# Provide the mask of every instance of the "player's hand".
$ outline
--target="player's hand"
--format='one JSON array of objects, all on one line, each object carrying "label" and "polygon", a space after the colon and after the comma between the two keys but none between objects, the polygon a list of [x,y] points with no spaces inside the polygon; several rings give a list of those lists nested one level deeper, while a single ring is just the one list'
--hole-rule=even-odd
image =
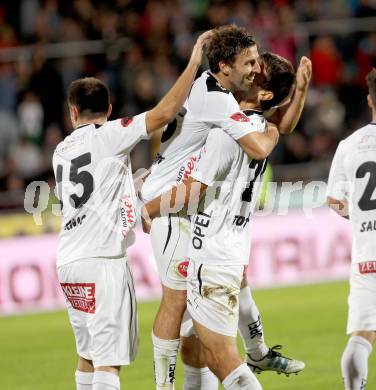
[{"label": "player's hand", "polygon": [[310,81],[312,76],[312,63],[310,59],[304,56],[303,56],[300,61],[296,74],[296,90],[299,91],[303,92],[307,90]]},{"label": "player's hand", "polygon": [[200,35],[197,40],[192,51],[190,62],[195,64],[198,66],[201,64],[204,51],[205,45],[207,45],[213,35],[213,31],[212,30],[208,30]]},{"label": "player's hand", "polygon": [[148,234],[150,233],[152,220],[151,221],[150,217],[144,205],[141,210],[141,219],[142,223],[143,231]]}]

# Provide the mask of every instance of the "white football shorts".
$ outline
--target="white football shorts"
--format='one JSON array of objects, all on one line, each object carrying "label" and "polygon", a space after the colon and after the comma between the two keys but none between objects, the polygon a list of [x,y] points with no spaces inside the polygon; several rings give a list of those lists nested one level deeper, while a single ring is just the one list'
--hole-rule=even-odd
[{"label": "white football shorts", "polygon": [[239,293],[244,271],[244,265],[225,266],[212,264],[204,264],[190,259],[188,268],[187,285],[187,308],[192,318],[200,324],[210,330],[223,335],[234,337],[237,335],[239,314]]},{"label": "white football shorts", "polygon": [[351,267],[350,282],[350,293],[348,299],[349,312],[348,313],[347,334],[351,334],[355,331],[376,331],[376,262],[374,261],[362,262],[364,263],[354,264]]},{"label": "white football shorts", "polygon": [[138,330],[137,309],[132,274],[126,259],[115,259],[93,258],[72,262],[57,268],[58,278],[66,298],[66,303],[71,324],[75,335],[76,345],[78,355],[93,362],[94,367],[103,366],[118,366],[127,365],[136,358],[138,346]]},{"label": "white football shorts", "polygon": [[176,290],[186,290],[186,279],[188,263],[187,255],[190,236],[190,222],[188,218],[177,214],[170,215],[167,217],[161,217],[153,220],[150,233],[153,251],[157,265],[158,271],[162,284],[167,287]]}]

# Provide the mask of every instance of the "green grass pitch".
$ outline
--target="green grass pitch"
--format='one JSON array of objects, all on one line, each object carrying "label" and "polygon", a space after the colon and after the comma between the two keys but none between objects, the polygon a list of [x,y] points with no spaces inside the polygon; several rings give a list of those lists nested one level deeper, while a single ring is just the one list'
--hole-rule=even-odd
[{"label": "green grass pitch", "polygon": [[[265,390],[342,390],[339,361],[347,339],[345,333],[348,284],[343,282],[307,286],[255,291],[254,296],[262,314],[267,345],[282,344],[284,354],[304,360],[307,368],[300,374],[287,377],[269,371],[258,376]],[[70,390],[75,388],[73,378],[76,360],[73,337],[66,313],[62,312],[0,318],[0,390]],[[157,302],[139,304],[140,334],[140,351],[135,363],[129,367],[122,368],[121,379],[123,388],[140,390],[153,389],[153,365],[150,335],[153,318],[157,308]],[[367,389],[376,389],[376,355],[369,362],[370,371]],[[178,364],[176,389],[182,389],[182,367]]]}]

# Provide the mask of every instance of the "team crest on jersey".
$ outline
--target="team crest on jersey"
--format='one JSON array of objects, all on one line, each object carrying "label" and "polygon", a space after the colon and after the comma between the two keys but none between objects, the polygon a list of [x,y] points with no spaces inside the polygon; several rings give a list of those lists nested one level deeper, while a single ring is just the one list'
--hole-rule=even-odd
[{"label": "team crest on jersey", "polygon": [[121,125],[124,127],[128,127],[133,121],[133,117],[123,117],[121,120]]},{"label": "team crest on jersey", "polygon": [[67,299],[71,304],[74,309],[85,312],[90,314],[94,314],[96,309],[95,290],[95,283],[61,283],[62,289]]},{"label": "team crest on jersey", "polygon": [[231,119],[232,119],[239,122],[250,122],[250,120],[248,116],[241,112],[238,112],[231,115]]},{"label": "team crest on jersey", "polygon": [[178,270],[179,275],[183,276],[185,279],[187,276],[187,271],[189,263],[189,260],[185,260],[187,261],[180,262],[177,267],[177,272]]}]

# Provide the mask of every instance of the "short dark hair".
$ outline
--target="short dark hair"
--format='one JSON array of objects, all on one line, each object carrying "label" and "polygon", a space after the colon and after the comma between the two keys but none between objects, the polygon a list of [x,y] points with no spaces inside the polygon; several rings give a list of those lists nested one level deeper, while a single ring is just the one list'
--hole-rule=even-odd
[{"label": "short dark hair", "polygon": [[86,77],[73,81],[70,85],[68,91],[68,101],[69,105],[77,107],[80,116],[89,117],[97,117],[95,116],[106,114],[108,111],[110,103],[109,91],[106,85],[99,79],[92,77]]},{"label": "short dark hair", "polygon": [[220,69],[218,63],[222,61],[230,65],[231,65],[235,62],[236,56],[246,49],[256,44],[251,35],[244,28],[234,25],[226,25],[214,29],[213,35],[208,46],[207,54],[210,70],[214,73],[218,73]]},{"label": "short dark hair", "polygon": [[261,57],[266,72],[266,76],[264,80],[261,84],[262,89],[273,92],[273,99],[261,101],[262,110],[267,110],[274,106],[276,106],[282,102],[288,95],[295,80],[295,71],[290,61],[273,53],[268,52],[264,52]]},{"label": "short dark hair", "polygon": [[369,95],[370,95],[374,106],[376,107],[376,68],[374,68],[367,74],[366,79],[367,82]]}]

